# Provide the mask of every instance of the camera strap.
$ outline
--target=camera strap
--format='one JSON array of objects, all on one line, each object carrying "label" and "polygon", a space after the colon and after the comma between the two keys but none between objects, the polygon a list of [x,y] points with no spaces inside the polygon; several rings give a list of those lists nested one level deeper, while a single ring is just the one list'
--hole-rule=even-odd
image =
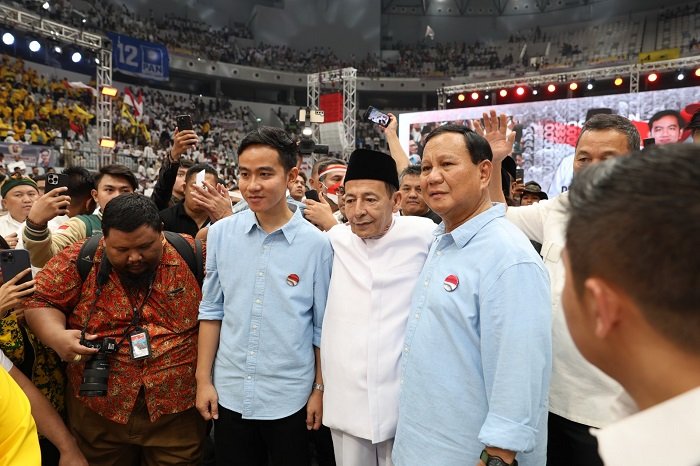
[{"label": "camera strap", "polygon": [[[127,298],[132,308],[132,318],[122,337],[115,345],[118,349],[127,338],[129,340],[131,353],[133,359],[141,359],[151,356],[150,338],[147,330],[140,327],[141,315],[144,308],[152,293],[153,286],[155,279],[155,272],[150,281],[147,291],[143,300],[138,306],[133,302],[131,293],[124,288],[127,293]],[[96,305],[101,295],[103,287],[108,281],[112,268],[107,258],[103,256],[99,271],[96,275],[96,284],[95,297],[85,318],[81,332],[81,342],[85,340],[85,336],[89,322],[96,309]]]}]

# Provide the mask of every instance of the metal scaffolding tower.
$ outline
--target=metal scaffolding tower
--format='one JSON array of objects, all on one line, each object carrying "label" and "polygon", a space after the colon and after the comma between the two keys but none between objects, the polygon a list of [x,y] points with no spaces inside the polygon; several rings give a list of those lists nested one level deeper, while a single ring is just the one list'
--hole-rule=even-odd
[{"label": "metal scaffolding tower", "polygon": [[102,94],[103,87],[112,85],[112,59],[111,44],[106,37],[86,32],[76,28],[43,18],[38,15],[20,10],[1,4],[0,9],[0,22],[7,24],[19,30],[26,31],[50,39],[73,45],[78,45],[95,53],[98,59],[96,75],[97,99],[95,113],[99,139],[112,137],[112,97]]},{"label": "metal scaffolding tower", "polygon": [[[356,140],[357,80],[357,70],[354,68],[343,68],[319,73],[307,74],[307,106],[311,109],[319,109],[321,91],[324,86],[331,86],[342,85],[343,101],[343,116],[342,123],[344,136],[346,143],[343,155],[346,159],[355,148]],[[319,141],[320,132],[317,125],[314,129],[314,140]]]}]

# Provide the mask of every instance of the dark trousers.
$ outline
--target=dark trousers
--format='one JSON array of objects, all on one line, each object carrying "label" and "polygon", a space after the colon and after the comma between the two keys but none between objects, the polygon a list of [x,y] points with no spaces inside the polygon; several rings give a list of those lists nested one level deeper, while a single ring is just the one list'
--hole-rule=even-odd
[{"label": "dark trousers", "polygon": [[314,456],[319,466],[336,466],[334,451],[330,429],[322,424],[319,430],[312,430],[308,432],[312,447],[312,451],[316,454]]},{"label": "dark trousers", "polygon": [[588,426],[571,421],[550,412],[548,420],[548,435],[547,466],[604,466],[598,452],[598,444],[596,438],[590,434]]},{"label": "dark trousers", "polygon": [[306,409],[304,408],[292,415],[278,420],[258,420],[242,419],[241,414],[227,409],[219,405],[219,418],[215,422],[215,440],[216,462],[217,466],[309,466],[310,462],[306,424]]}]

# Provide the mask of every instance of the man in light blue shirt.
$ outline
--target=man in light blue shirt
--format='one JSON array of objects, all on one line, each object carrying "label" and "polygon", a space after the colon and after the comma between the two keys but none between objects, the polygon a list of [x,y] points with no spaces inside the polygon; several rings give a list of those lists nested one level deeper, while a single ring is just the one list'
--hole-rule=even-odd
[{"label": "man in light blue shirt", "polygon": [[296,145],[281,129],[263,127],[251,133],[241,142],[239,156],[240,172],[239,187],[250,208],[216,223],[208,231],[206,273],[199,317],[200,323],[196,406],[205,419],[214,419],[216,431],[215,441],[217,465],[309,465],[307,429],[319,429],[321,422],[323,385],[320,366],[320,338],[332,263],[332,248],[326,236],[303,218],[299,209],[287,203],[285,192],[289,181],[296,178]]},{"label": "man in light blue shirt", "polygon": [[413,295],[402,359],[402,374],[398,424],[392,459],[396,466],[435,464],[443,466],[472,465],[500,466],[518,464],[522,466],[543,466],[546,461],[547,398],[551,364],[551,313],[548,277],[540,259],[524,235],[504,218],[505,207],[491,204],[488,192],[492,153],[487,141],[464,126],[446,125],[433,131],[427,138],[421,166],[421,187],[426,203],[443,219]]}]

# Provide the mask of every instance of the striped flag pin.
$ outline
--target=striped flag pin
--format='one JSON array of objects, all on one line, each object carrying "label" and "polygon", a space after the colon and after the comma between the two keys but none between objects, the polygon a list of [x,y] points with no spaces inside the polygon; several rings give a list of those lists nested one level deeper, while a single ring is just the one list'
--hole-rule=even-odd
[{"label": "striped flag pin", "polygon": [[291,274],[287,277],[286,281],[289,286],[297,286],[299,281],[299,276],[296,274]]},{"label": "striped flag pin", "polygon": [[459,280],[457,276],[453,275],[449,275],[444,279],[443,286],[443,287],[446,291],[451,292],[455,290],[458,286],[459,284]]}]

